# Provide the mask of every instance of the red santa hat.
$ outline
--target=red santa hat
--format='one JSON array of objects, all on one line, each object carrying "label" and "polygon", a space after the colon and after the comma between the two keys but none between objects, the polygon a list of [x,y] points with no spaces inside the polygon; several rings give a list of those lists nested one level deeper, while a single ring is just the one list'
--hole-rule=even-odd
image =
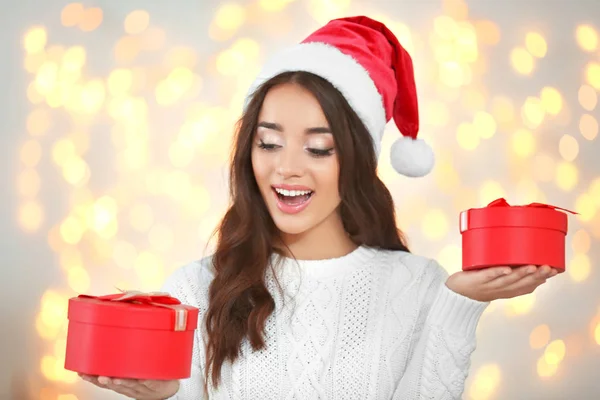
[{"label": "red santa hat", "polygon": [[328,81],[339,90],[363,122],[372,136],[375,152],[379,157],[381,149],[381,141],[386,124],[393,118],[396,125],[403,136],[392,144],[390,157],[392,166],[399,173],[406,176],[415,177],[426,176],[434,166],[434,155],[432,150],[422,139],[418,139],[419,123],[418,103],[411,57],[401,45],[396,37],[384,24],[364,16],[334,19],[311,34],[299,44],[285,50],[268,61],[250,88],[247,102],[254,91],[264,82],[281,73],[291,71],[306,71],[320,76]]}]

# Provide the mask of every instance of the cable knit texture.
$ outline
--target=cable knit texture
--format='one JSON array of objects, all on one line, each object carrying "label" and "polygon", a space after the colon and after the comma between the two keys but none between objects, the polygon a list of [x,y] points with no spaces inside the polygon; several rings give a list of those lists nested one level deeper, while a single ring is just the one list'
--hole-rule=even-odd
[{"label": "cable knit texture", "polygon": [[[488,303],[476,301],[453,292],[444,284],[449,274],[433,260],[403,252],[360,247],[346,256],[325,260],[294,260],[273,255],[271,262],[284,290],[285,299],[281,298],[270,268],[265,278],[267,286],[274,298],[277,310],[266,321],[266,349],[254,353],[246,339],[241,344],[241,356],[233,365],[227,361],[223,366],[222,382],[217,391],[209,387],[210,400],[301,400],[357,399],[432,400],[461,399],[470,366],[470,357],[476,346],[476,325]],[[199,307],[201,317],[208,308],[207,289],[214,275],[209,256],[175,271],[162,288],[188,305]],[[202,400],[206,336],[204,321],[200,318],[194,348],[192,377],[181,381],[181,389],[171,400]]]}]

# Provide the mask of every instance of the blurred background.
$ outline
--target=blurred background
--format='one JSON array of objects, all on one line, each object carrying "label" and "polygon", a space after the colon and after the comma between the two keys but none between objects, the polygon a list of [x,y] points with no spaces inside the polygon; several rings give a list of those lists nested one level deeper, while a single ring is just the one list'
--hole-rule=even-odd
[{"label": "blurred background", "polygon": [[438,160],[434,173],[424,179],[398,177],[389,165],[388,148],[399,133],[391,122],[386,133],[379,172],[395,197],[400,225],[407,233],[413,251],[439,260],[450,273],[459,270],[461,259],[458,212],[503,197],[511,204],[544,202],[579,212],[568,217],[567,271],[526,297],[492,303],[482,318],[464,399],[600,399],[600,273],[600,140],[598,136],[600,77],[600,4],[595,0],[514,1],[460,0],[364,1],[354,0],[122,1],[100,0],[75,3],[59,0],[23,0],[4,7],[0,31],[2,91],[0,95],[3,203],[0,214],[4,266],[0,274],[2,330],[0,376],[0,399],[80,400],[118,398],[81,381],[63,368],[68,299],[81,293],[100,295],[123,289],[156,290],[175,268],[208,254],[213,244],[206,241],[227,206],[227,160],[231,137],[247,88],[265,59],[282,47],[296,43],[330,19],[360,13],[386,22],[413,56],[419,89],[423,138],[434,146]]}]

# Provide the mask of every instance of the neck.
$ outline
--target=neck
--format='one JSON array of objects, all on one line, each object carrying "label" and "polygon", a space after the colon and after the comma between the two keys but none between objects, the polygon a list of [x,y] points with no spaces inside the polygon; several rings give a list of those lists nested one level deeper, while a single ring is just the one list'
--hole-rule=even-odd
[{"label": "neck", "polygon": [[355,250],[358,246],[352,241],[343,228],[342,221],[333,221],[325,222],[305,232],[298,234],[292,234],[282,233],[282,238],[284,243],[287,248],[281,249],[286,257],[293,257],[300,260],[316,260],[336,258],[344,256]]}]

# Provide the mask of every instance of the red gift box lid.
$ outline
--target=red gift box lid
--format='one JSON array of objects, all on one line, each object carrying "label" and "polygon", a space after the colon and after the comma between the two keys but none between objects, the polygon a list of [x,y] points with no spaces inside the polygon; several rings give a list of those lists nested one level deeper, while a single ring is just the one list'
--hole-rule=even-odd
[{"label": "red gift box lid", "polygon": [[528,205],[518,206],[512,206],[507,203],[505,199],[501,198],[491,202],[488,206],[481,208],[473,208],[460,213],[460,232],[462,233],[468,230],[493,227],[512,226],[532,227],[537,228],[557,230],[566,234],[568,229],[568,222],[567,215],[561,211],[566,211],[575,214],[575,212],[558,207],[539,203],[532,203]]},{"label": "red gift box lid", "polygon": [[89,324],[141,329],[171,330],[172,331],[192,330],[197,329],[198,309],[192,306],[181,304],[179,300],[164,293],[123,292],[123,293],[98,297],[85,295],[80,296],[69,299],[68,320]]}]

